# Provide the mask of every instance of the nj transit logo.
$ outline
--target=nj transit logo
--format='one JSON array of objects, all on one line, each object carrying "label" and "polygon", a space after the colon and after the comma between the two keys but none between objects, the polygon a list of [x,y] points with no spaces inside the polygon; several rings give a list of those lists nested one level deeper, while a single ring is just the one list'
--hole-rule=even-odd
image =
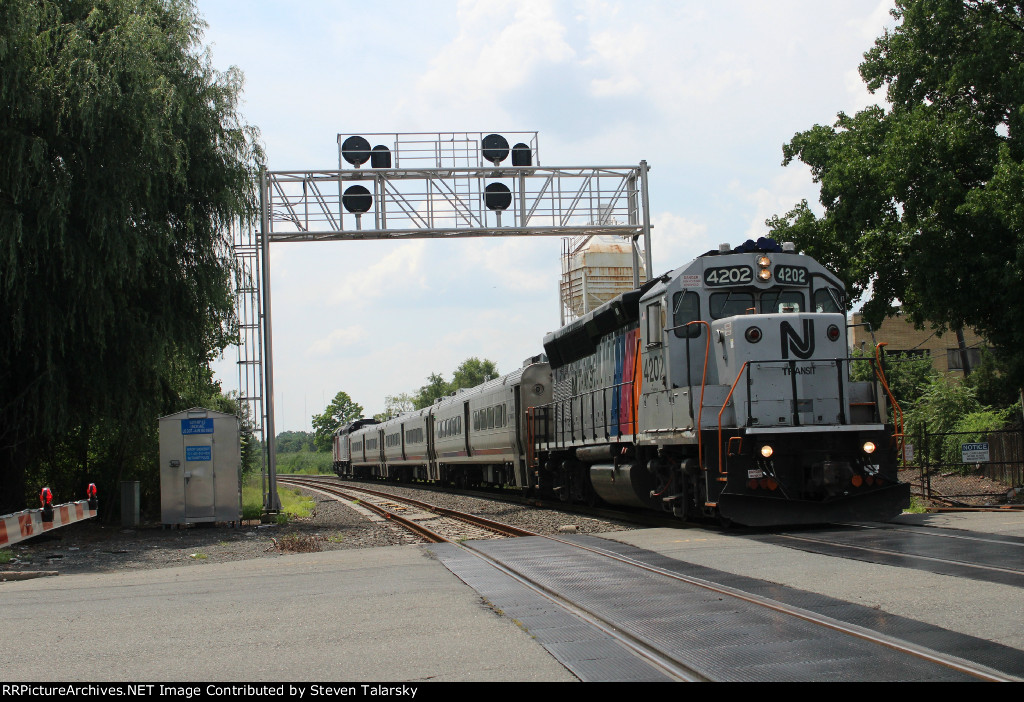
[{"label": "nj transit logo", "polygon": [[781,349],[783,359],[790,359],[790,350],[799,359],[809,359],[814,353],[813,319],[803,319],[803,334],[802,338],[787,320],[780,323]]}]

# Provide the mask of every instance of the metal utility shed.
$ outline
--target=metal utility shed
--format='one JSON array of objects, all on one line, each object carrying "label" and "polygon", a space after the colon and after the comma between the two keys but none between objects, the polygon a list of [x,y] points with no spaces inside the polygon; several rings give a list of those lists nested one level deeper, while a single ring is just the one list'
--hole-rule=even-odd
[{"label": "metal utility shed", "polygon": [[237,416],[201,408],[194,408],[159,418],[161,507],[161,521],[165,524],[236,521],[241,519],[241,460],[239,422]]}]

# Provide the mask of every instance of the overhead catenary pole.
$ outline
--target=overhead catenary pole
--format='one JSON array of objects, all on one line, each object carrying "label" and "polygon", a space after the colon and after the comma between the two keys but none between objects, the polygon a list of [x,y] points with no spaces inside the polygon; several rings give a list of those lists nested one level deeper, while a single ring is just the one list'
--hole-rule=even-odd
[{"label": "overhead catenary pole", "polygon": [[264,356],[266,360],[264,368],[266,408],[265,430],[266,434],[265,447],[267,454],[268,485],[264,500],[264,511],[279,511],[281,507],[276,485],[276,435],[275,428],[272,341],[269,248],[269,216],[266,204],[269,199],[267,173],[265,168],[261,168],[260,181],[261,216],[260,228],[261,248],[263,261],[262,270],[262,303],[264,334]]}]

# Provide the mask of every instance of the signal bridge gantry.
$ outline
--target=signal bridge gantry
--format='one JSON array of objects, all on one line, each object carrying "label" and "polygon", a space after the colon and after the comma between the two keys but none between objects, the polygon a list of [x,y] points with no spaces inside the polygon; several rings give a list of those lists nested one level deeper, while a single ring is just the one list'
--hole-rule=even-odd
[{"label": "signal bridge gantry", "polygon": [[265,450],[263,454],[269,482],[264,485],[267,510],[277,510],[276,484],[269,248],[271,242],[327,241],[522,236],[558,236],[575,239],[604,235],[620,236],[633,247],[633,287],[640,286],[640,270],[652,271],[646,161],[636,166],[541,166],[537,132],[445,132],[338,134],[338,170],[264,171],[260,179],[260,220],[256,229],[239,226],[234,234],[240,335],[239,358],[239,388]]}]

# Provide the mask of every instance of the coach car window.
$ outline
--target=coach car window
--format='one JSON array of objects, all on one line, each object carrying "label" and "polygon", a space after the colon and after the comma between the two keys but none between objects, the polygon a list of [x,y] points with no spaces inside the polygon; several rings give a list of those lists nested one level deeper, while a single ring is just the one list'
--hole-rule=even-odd
[{"label": "coach car window", "polygon": [[711,293],[709,300],[711,318],[716,319],[746,314],[747,310],[754,307],[754,297],[752,292],[732,291]]},{"label": "coach car window", "polygon": [[680,338],[696,338],[700,336],[703,330],[702,325],[697,324],[686,326],[689,322],[695,321],[700,319],[699,305],[700,297],[696,292],[677,292],[673,297],[673,325],[675,329],[675,335]]}]

